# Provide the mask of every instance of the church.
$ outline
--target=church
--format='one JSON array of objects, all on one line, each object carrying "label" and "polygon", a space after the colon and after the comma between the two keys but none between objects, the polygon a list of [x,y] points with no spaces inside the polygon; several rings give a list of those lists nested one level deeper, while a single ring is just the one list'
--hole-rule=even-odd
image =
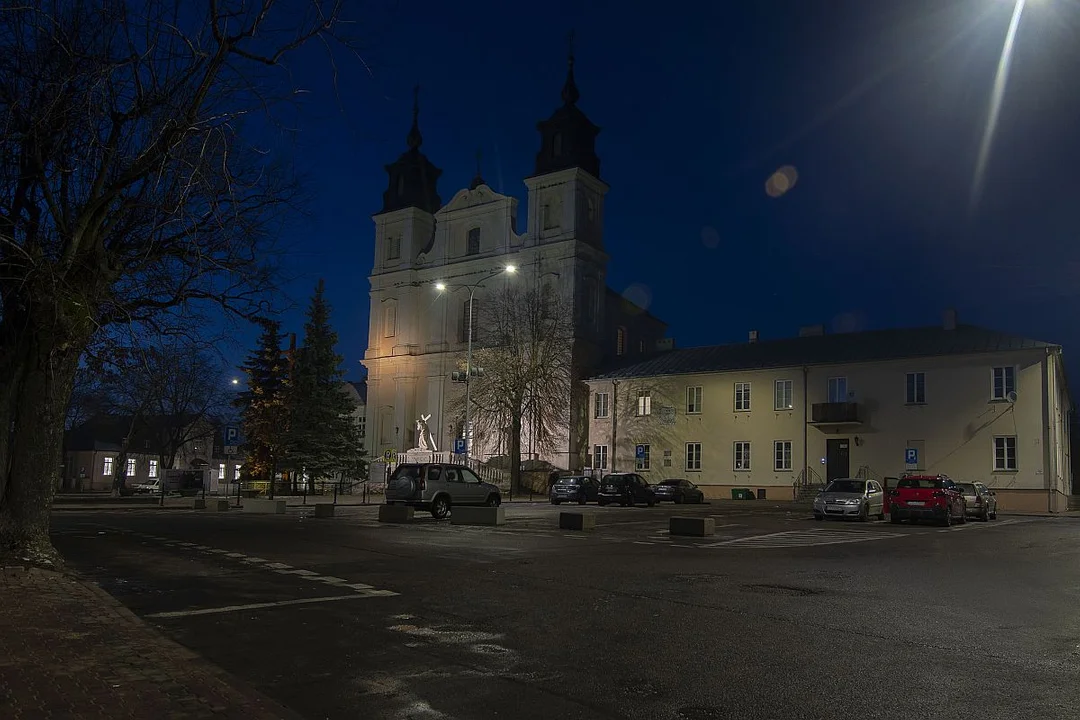
[{"label": "church", "polygon": [[[566,351],[572,353],[575,379],[583,380],[610,363],[650,354],[665,343],[666,324],[606,286],[608,259],[604,236],[604,204],[607,191],[595,145],[599,130],[578,106],[579,97],[571,51],[559,108],[538,125],[539,145],[532,174],[524,179],[527,195],[524,232],[519,232],[519,199],[495,192],[479,174],[444,205],[437,186],[442,171],[425,155],[420,127],[418,90],[405,152],[385,169],[389,177],[381,208],[375,215],[375,255],[371,275],[369,340],[363,363],[368,370],[366,417],[368,448],[374,458],[424,445],[441,454],[454,449],[455,440],[466,437],[462,420],[452,416],[453,399],[464,391],[452,376],[464,366],[471,309],[474,326],[483,318],[485,293],[498,289],[501,283],[549,283],[573,309],[574,342]],[[544,459],[560,469],[578,470],[593,465],[588,454],[588,392],[568,396],[568,421],[554,450],[533,447],[527,427],[522,438],[523,459]],[[468,454],[479,463],[505,454],[505,440],[478,440]]]}]

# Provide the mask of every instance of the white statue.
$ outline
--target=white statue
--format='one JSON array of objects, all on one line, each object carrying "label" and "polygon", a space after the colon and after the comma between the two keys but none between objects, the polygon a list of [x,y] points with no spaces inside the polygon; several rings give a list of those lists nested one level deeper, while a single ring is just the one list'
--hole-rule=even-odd
[{"label": "white statue", "polygon": [[418,442],[417,449],[427,452],[437,452],[436,443],[427,424],[431,417],[431,414],[421,415],[421,419],[417,421],[416,425]]}]

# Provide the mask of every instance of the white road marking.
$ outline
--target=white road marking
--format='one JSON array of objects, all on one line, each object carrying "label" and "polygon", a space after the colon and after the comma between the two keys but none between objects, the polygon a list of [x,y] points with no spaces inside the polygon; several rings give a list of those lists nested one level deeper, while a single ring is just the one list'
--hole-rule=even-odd
[{"label": "white road marking", "polygon": [[746,547],[763,548],[804,547],[861,542],[906,536],[899,533],[888,533],[870,530],[858,531],[837,531],[817,529],[788,531],[746,537],[709,544],[703,547]]},{"label": "white road marking", "polygon": [[290,570],[274,570],[279,574],[296,575],[304,577],[308,579],[312,577],[318,577],[320,573],[304,569],[294,569]]},{"label": "white road marking", "polygon": [[376,596],[372,594],[355,594],[288,600],[271,602],[198,609],[193,610],[162,612],[145,615],[144,618],[173,618],[234,612],[296,605],[331,602],[356,599]]}]

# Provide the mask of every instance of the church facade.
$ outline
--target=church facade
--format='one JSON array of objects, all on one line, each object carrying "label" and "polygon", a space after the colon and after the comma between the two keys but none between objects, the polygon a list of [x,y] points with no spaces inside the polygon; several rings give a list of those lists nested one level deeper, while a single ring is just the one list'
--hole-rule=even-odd
[{"label": "church facade", "polygon": [[[407,150],[386,169],[389,181],[381,209],[375,215],[375,257],[371,274],[369,343],[363,362],[368,371],[367,446],[376,458],[389,450],[399,452],[418,446],[418,419],[426,418],[425,444],[434,443],[436,451],[452,451],[455,439],[464,437],[463,423],[453,414],[454,398],[464,392],[463,383],[452,382],[452,374],[464,367],[471,309],[474,328],[482,323],[486,295],[506,283],[546,284],[556,290],[573,309],[574,343],[566,350],[573,355],[576,379],[583,380],[606,364],[625,356],[650,354],[665,338],[666,325],[606,286],[608,258],[604,235],[604,200],[609,187],[602,178],[594,141],[600,130],[581,110],[571,55],[560,108],[539,124],[540,146],[532,175],[526,178],[527,208],[525,227],[518,231],[518,199],[495,192],[479,174],[444,205],[436,187],[441,171],[422,151],[418,102],[414,102],[413,123],[407,137]],[[588,452],[588,393],[567,397],[568,423],[556,448],[543,450],[532,445],[528,427],[522,437],[523,458],[545,459],[560,468],[580,469],[591,464]],[[505,452],[502,442],[491,438],[474,443],[469,455],[482,461]]]}]

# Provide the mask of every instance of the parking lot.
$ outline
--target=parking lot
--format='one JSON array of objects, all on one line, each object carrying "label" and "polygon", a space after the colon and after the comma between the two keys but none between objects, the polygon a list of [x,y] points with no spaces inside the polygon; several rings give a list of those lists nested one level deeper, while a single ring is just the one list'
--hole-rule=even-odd
[{"label": "parking lot", "polygon": [[[379,524],[374,507],[341,507],[338,518],[314,519],[304,507],[278,517],[156,509],[54,513],[55,542],[71,563],[167,634],[309,718],[741,718],[832,717],[857,711],[866,717],[1074,717],[1080,694],[1073,679],[1080,668],[1080,541],[1080,521],[1015,516],[951,527],[813,521],[808,512],[765,504],[596,508],[597,529],[586,533],[558,530],[556,515],[579,507],[516,503],[506,506],[507,524],[497,527],[457,526],[419,514],[412,525]],[[715,536],[672,539],[666,521],[674,514],[713,516]],[[902,678],[903,694],[889,690],[893,676]],[[857,680],[863,670],[876,680],[868,686]]]}]

